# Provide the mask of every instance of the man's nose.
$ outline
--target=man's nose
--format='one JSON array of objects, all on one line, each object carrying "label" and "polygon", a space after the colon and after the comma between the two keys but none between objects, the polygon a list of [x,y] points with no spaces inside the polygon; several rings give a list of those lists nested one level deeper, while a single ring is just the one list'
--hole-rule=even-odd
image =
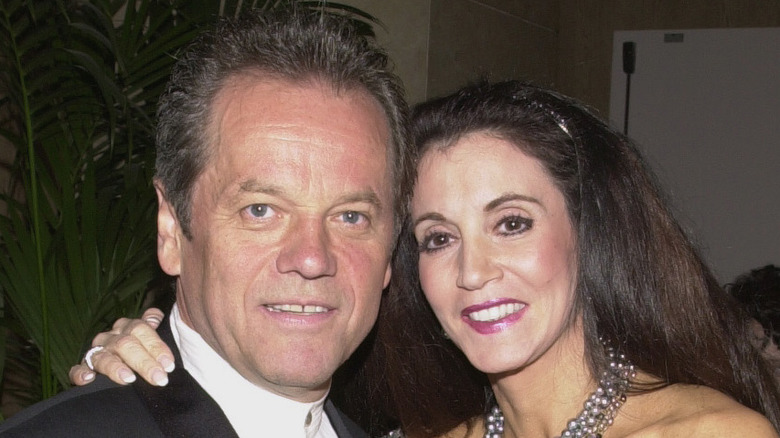
[{"label": "man's nose", "polygon": [[303,221],[288,231],[277,261],[277,269],[283,273],[297,273],[303,277],[309,279],[335,275],[337,266],[331,242],[324,224],[320,221],[312,219]]}]

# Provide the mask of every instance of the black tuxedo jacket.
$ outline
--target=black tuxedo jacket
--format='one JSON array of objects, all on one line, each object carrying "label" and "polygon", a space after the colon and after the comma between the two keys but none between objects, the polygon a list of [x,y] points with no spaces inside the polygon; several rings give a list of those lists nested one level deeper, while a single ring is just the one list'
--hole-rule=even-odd
[{"label": "black tuxedo jacket", "polygon": [[[174,352],[177,367],[169,376],[169,384],[165,387],[152,386],[139,378],[131,386],[121,386],[100,375],[91,385],[71,389],[22,411],[0,425],[0,437],[6,438],[15,437],[35,438],[66,437],[168,438],[172,437],[237,438],[236,433],[217,404],[199,385],[183,367],[179,353],[172,336],[167,317],[160,326],[158,333]],[[354,423],[340,412],[331,402],[326,401],[325,410],[339,438],[367,438],[366,434]]]}]

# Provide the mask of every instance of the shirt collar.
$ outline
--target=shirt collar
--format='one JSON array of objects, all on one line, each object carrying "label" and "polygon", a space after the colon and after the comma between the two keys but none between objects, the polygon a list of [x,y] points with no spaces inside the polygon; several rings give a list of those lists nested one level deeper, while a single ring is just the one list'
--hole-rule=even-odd
[{"label": "shirt collar", "polygon": [[327,394],[321,399],[312,403],[302,403],[280,396],[255,385],[243,377],[226,361],[208,345],[202,337],[185,323],[181,318],[178,307],[175,303],[171,313],[171,327],[174,339],[180,351],[184,367],[221,408],[237,433],[239,437],[268,436],[278,436],[308,438],[326,438],[337,437],[328,418],[324,413],[324,405]]}]

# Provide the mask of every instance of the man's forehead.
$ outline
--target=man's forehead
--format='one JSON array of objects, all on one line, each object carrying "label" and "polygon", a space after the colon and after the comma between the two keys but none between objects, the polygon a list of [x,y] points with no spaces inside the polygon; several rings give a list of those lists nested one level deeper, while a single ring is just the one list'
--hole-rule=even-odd
[{"label": "man's forehead", "polygon": [[235,73],[226,78],[219,90],[215,95],[217,99],[223,93],[235,92],[242,93],[251,88],[258,87],[265,88],[269,86],[282,95],[303,90],[316,91],[334,97],[359,96],[376,107],[383,117],[383,121],[389,131],[391,131],[390,120],[383,102],[364,85],[354,81],[344,82],[336,82],[320,75],[314,74],[305,74],[298,77],[291,77],[261,70],[255,69]]},{"label": "man's forehead", "polygon": [[210,160],[223,183],[239,184],[247,188],[258,185],[251,181],[260,181],[262,186],[268,187],[275,180],[286,181],[285,187],[296,186],[346,184],[345,188],[363,186],[376,192],[380,198],[385,198],[391,190],[392,167],[388,161],[392,158],[388,151],[392,141],[386,117],[382,107],[365,91],[339,91],[328,85],[317,82],[300,82],[245,75],[236,77],[216,95],[210,130],[213,136]]},{"label": "man's forehead", "polygon": [[[214,129],[219,123],[226,110],[244,112],[253,109],[242,106],[243,98],[255,90],[265,97],[260,105],[261,115],[269,120],[276,119],[280,128],[284,127],[285,122],[306,120],[308,107],[302,107],[297,114],[278,111],[279,107],[285,106],[295,95],[308,94],[312,105],[318,101],[334,103],[341,100],[354,107],[359,107],[361,113],[368,113],[375,117],[370,117],[366,114],[358,120],[353,117],[342,117],[334,110],[329,123],[342,125],[345,129],[351,126],[359,128],[367,122],[380,131],[383,138],[385,152],[390,159],[395,159],[395,128],[383,103],[362,84],[337,84],[327,79],[314,76],[306,76],[299,78],[290,78],[255,70],[232,75],[224,83],[214,97],[209,119],[212,134],[220,134],[219,128]],[[365,111],[369,107],[373,111]]]}]

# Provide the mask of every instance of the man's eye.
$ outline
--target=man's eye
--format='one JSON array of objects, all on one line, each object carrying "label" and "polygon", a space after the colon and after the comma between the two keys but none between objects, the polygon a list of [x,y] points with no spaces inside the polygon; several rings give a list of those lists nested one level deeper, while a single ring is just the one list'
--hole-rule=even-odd
[{"label": "man's eye", "polygon": [[273,214],[273,210],[266,204],[253,204],[245,208],[245,210],[250,217],[255,218],[266,218]]},{"label": "man's eye", "polygon": [[342,212],[341,217],[344,222],[353,225],[358,225],[368,220],[365,215],[361,213],[354,211],[347,211],[343,213]]}]

